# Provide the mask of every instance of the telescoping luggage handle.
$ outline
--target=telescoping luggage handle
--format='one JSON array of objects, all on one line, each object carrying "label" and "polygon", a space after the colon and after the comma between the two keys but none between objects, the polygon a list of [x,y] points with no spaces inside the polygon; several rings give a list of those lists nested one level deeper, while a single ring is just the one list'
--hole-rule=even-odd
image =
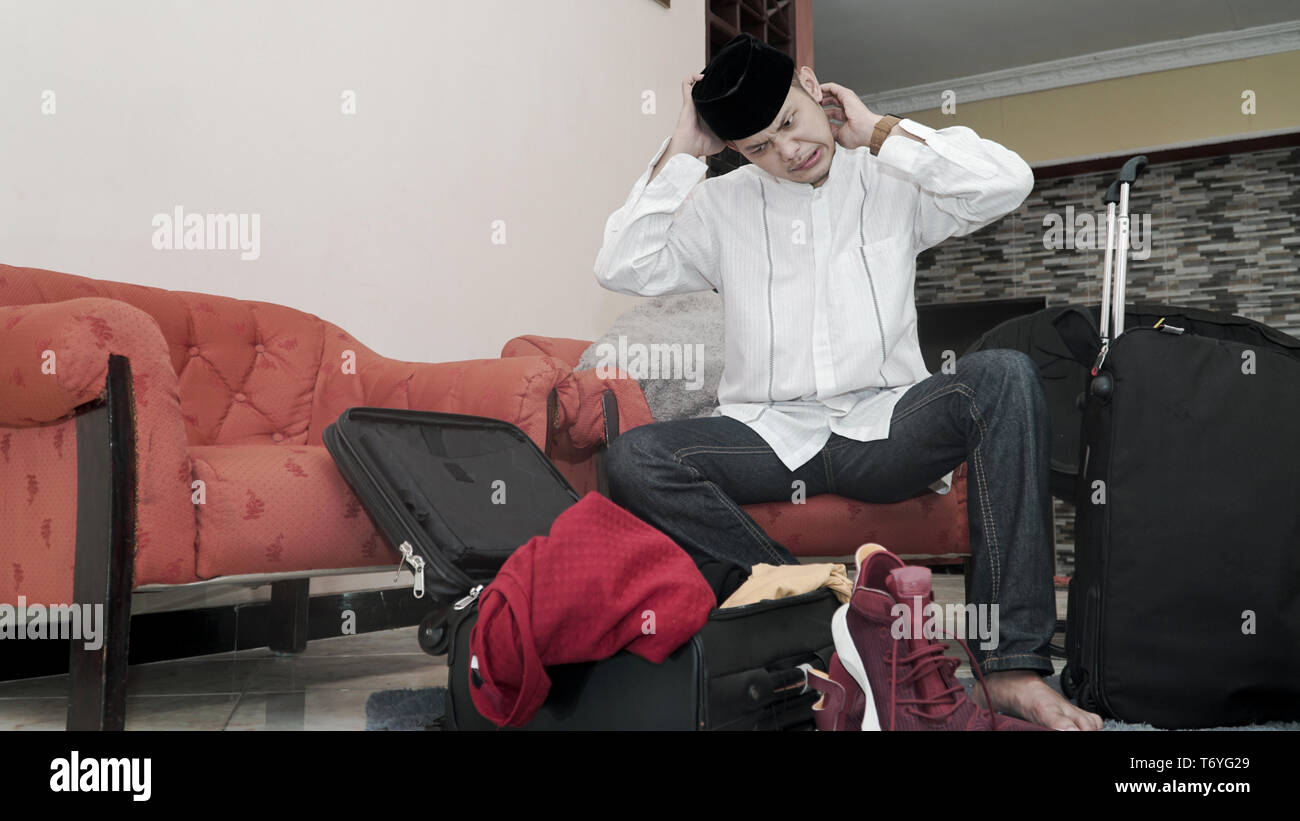
[{"label": "telescoping luggage handle", "polygon": [[[1101,348],[1091,374],[1095,377],[1109,349],[1111,317],[1114,323],[1114,339],[1123,333],[1127,264],[1130,228],[1129,205],[1130,188],[1148,167],[1148,159],[1144,154],[1129,159],[1122,167],[1118,177],[1108,188],[1104,200],[1107,205],[1107,241],[1104,255],[1102,300],[1100,324]],[[1112,273],[1115,281],[1112,289]]]}]

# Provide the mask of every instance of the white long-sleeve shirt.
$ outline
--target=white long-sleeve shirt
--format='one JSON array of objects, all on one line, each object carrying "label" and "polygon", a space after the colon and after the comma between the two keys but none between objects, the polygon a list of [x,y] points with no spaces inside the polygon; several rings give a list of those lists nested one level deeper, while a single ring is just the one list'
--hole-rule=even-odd
[{"label": "white long-sleeve shirt", "polygon": [[[900,126],[925,143],[897,136],[886,139],[876,157],[865,147],[849,150],[837,145],[827,180],[819,187],[778,178],[752,164],[704,181],[705,162],[683,153],[670,157],[653,181],[648,177],[670,142],[666,140],[635,184],[625,204],[608,219],[594,271],[601,286],[622,293],[646,296],[716,289],[724,302],[726,352],[715,412],[742,421],[758,432],[791,471],[818,454],[833,432],[862,442],[888,438],[893,408],[908,387],[928,377],[917,337],[914,295],[915,255],[947,238],[972,233],[1018,207],[1033,187],[1033,174],[1019,155],[963,126],[935,130],[905,118]],[[950,489],[951,472],[930,487],[941,494]]]}]

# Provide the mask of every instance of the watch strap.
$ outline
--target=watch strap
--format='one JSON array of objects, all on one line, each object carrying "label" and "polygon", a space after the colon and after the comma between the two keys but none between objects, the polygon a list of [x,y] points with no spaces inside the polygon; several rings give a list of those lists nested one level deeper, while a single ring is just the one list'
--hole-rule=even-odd
[{"label": "watch strap", "polygon": [[878,120],[873,130],[869,145],[870,152],[873,156],[877,155],[884,141],[892,130],[902,119],[894,115],[886,114]]}]

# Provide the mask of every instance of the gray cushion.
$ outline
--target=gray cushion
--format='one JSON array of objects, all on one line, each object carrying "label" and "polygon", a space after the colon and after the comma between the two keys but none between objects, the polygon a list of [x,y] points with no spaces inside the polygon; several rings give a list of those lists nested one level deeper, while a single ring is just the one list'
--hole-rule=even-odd
[{"label": "gray cushion", "polygon": [[639,382],[656,422],[709,416],[718,404],[717,394],[725,362],[725,341],[723,303],[719,295],[711,291],[649,297],[619,317],[607,332],[585,350],[577,365],[579,370],[602,367],[620,367]]}]

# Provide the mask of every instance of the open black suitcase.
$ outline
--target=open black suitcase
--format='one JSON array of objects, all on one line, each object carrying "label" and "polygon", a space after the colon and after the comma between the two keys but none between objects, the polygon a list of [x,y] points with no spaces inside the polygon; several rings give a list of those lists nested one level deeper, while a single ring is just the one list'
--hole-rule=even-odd
[{"label": "open black suitcase", "polygon": [[1169,728],[1224,726],[1300,717],[1300,396],[1300,340],[1246,318],[1196,309],[1151,305],[1125,306],[1128,190],[1146,165],[1145,157],[1129,161],[1106,199],[1112,220],[1119,205],[1114,295],[1111,307],[1111,249],[1107,253],[1100,328],[1079,321],[1082,313],[1064,314],[1063,338],[1091,368],[1082,407],[1076,510],[1076,566],[1069,593],[1065,690],[1085,707],[1118,719]]},{"label": "open black suitcase", "polygon": [[[433,655],[447,654],[449,680],[445,726],[449,729],[496,729],[475,710],[469,694],[468,640],[476,615],[476,597],[514,550],[535,536],[548,533],[555,518],[579,499],[571,486],[522,430],[502,420],[434,412],[358,407],[347,410],[322,434],[326,447],[376,525],[415,573],[415,595],[430,595],[430,615],[420,629],[420,644]],[[812,729],[811,706],[818,695],[806,687],[803,664],[825,671],[834,649],[830,623],[839,603],[830,591],[824,591],[713,612],[700,632],[658,666],[626,651],[599,662],[548,667],[552,683],[547,701],[526,729],[578,730]]]}]

